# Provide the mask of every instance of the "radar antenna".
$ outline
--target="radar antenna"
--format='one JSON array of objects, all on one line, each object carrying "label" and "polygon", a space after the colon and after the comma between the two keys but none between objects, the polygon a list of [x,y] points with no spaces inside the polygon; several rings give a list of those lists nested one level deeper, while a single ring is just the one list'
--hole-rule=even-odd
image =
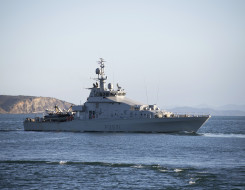
[{"label": "radar antenna", "polygon": [[97,64],[100,64],[101,72],[102,73],[104,73],[104,66],[105,68],[104,62],[107,62],[102,58],[98,58],[101,60],[97,62],[99,63]]},{"label": "radar antenna", "polygon": [[100,82],[100,87],[101,91],[104,91],[105,89],[105,84],[104,86],[105,81],[107,78],[108,77],[104,77],[104,66],[105,68],[104,62],[106,62],[103,58],[100,58],[99,62],[98,60],[98,63],[100,66],[101,67],[96,69],[96,74],[98,74],[98,79]]}]

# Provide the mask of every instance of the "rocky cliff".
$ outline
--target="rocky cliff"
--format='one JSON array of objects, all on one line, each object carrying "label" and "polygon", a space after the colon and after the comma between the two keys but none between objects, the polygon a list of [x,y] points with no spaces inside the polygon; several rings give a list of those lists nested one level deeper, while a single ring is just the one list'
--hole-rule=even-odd
[{"label": "rocky cliff", "polygon": [[43,112],[47,109],[49,109],[53,110],[55,105],[57,105],[62,109],[68,109],[71,105],[71,103],[70,103],[53,98],[47,97],[24,96],[16,96],[0,95],[0,113],[20,114],[25,113],[38,113]]}]

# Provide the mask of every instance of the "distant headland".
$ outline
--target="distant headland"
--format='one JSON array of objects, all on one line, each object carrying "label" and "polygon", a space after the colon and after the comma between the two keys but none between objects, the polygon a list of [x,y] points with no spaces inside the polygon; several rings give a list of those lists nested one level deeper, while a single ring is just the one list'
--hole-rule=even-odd
[{"label": "distant headland", "polygon": [[[18,114],[39,113],[43,113],[46,109],[50,109],[53,110],[55,105],[57,105],[62,109],[67,109],[72,105],[71,103],[54,98],[49,97],[27,96],[17,95],[19,96],[4,95],[0,95],[0,114]],[[176,113],[182,113],[187,112],[190,114],[210,114],[213,116],[245,116],[245,105],[227,105],[222,107],[212,108],[203,106],[199,107],[178,107],[168,108],[168,110],[173,112]]]},{"label": "distant headland", "polygon": [[41,113],[45,111],[47,109],[54,109],[54,106],[57,105],[62,109],[68,109],[72,104],[55,98],[47,97],[27,96],[20,96],[22,95],[16,96],[4,95],[0,95],[0,114],[18,114],[37,113]]}]

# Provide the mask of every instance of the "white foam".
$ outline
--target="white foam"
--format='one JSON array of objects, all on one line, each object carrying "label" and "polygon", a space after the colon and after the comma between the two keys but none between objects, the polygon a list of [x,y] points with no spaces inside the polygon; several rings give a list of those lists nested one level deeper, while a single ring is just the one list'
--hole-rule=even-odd
[{"label": "white foam", "polygon": [[184,170],[178,169],[174,169],[175,172],[182,172]]},{"label": "white foam", "polygon": [[195,184],[195,181],[189,181],[189,183],[190,185]]},{"label": "white foam", "polygon": [[154,165],[153,168],[161,168],[161,166],[159,165]]},{"label": "white foam", "polygon": [[194,179],[196,178],[190,178],[189,184],[191,185],[196,183],[196,180],[200,179],[198,178]]},{"label": "white foam", "polygon": [[169,170],[160,169],[162,170],[158,170],[161,172],[167,172]]},{"label": "white foam", "polygon": [[67,161],[61,161],[58,163],[62,165],[67,163]]},{"label": "white foam", "polygon": [[145,166],[139,165],[136,165],[131,167],[135,168],[143,168]]},{"label": "white foam", "polygon": [[214,137],[229,138],[245,138],[245,134],[230,134],[216,133],[205,133],[202,135],[209,137]]}]

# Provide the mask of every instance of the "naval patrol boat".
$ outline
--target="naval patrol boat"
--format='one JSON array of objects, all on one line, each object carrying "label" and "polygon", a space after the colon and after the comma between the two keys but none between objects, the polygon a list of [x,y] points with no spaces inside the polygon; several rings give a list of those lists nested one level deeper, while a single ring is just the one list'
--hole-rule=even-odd
[{"label": "naval patrol boat", "polygon": [[126,97],[126,93],[118,83],[115,90],[112,83],[108,83],[107,88],[105,84],[107,79],[104,72],[105,66],[105,61],[100,57],[99,66],[95,71],[97,75],[96,81],[91,88],[87,88],[91,91],[86,102],[82,105],[72,106],[72,109],[67,110],[62,110],[55,106],[55,110],[53,111],[48,110],[46,115],[44,117],[28,118],[24,121],[24,131],[58,131],[81,132],[151,132],[160,133],[183,132],[196,132],[210,117],[210,115],[202,115],[174,114],[174,113],[162,110],[156,105],[149,105],[140,103],[132,100]]}]

